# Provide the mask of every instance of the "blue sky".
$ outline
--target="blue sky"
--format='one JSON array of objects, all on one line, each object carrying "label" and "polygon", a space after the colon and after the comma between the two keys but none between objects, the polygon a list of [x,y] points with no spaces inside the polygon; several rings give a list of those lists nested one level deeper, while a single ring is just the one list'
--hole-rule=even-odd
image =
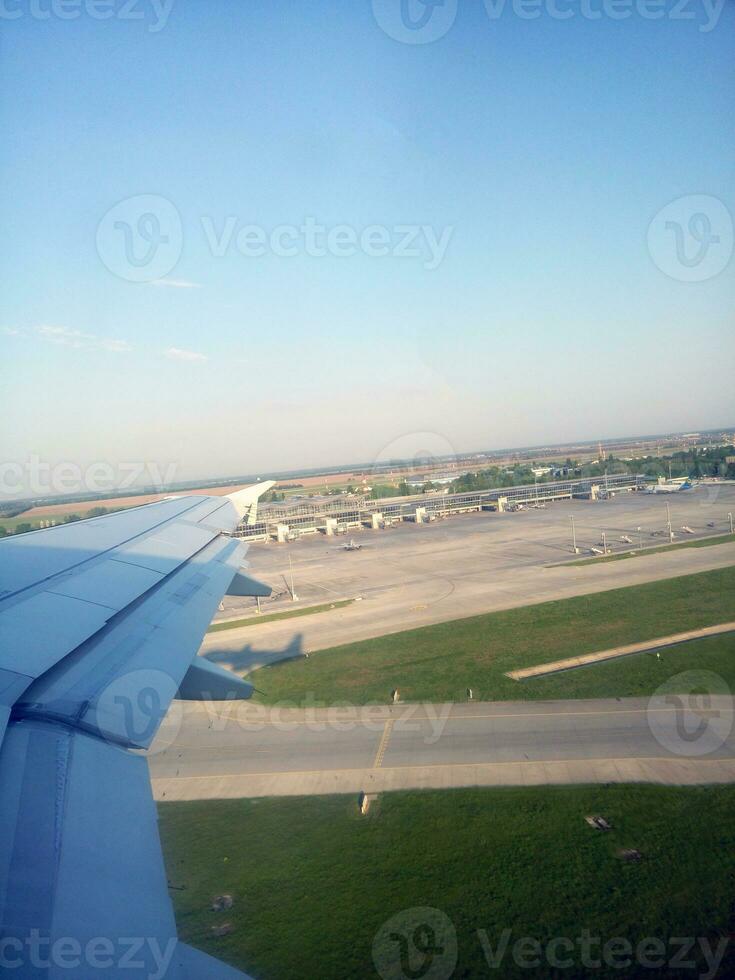
[{"label": "blue sky", "polygon": [[[674,19],[668,0],[661,20],[644,19],[635,3],[626,19],[585,17],[578,2],[556,1],[574,15],[559,21],[542,2],[537,19],[523,19],[509,6],[493,20],[482,3],[460,3],[453,26],[434,43],[403,44],[379,27],[380,9],[398,8],[399,0],[368,2],[174,2],[163,24],[149,2],[137,0],[142,19],[124,19],[116,0],[109,21],[91,17],[83,0],[74,19],[37,19],[27,2],[5,2],[20,16],[0,22],[4,285],[0,317],[4,460],[153,461],[176,464],[180,479],[378,458],[410,433],[427,433],[453,451],[734,424],[732,216],[735,212],[732,55],[733,5],[718,11],[690,1],[691,19]],[[134,281],[114,257],[125,233],[106,216],[115,205],[143,195],[171,206],[181,220],[174,265],[155,281]],[[309,217],[327,229],[381,228],[390,254],[310,255],[297,231]],[[705,231],[718,235],[700,281],[683,281],[692,265],[677,265],[673,225],[687,229],[688,209],[710,221]],[[266,254],[256,257],[237,249],[236,233],[246,225],[262,229]],[[274,255],[269,236],[278,225],[295,228],[294,255]],[[229,221],[236,232],[217,256],[208,240]],[[434,263],[422,228],[449,241]],[[419,255],[394,254],[411,227]],[[674,225],[655,217],[674,200]],[[122,205],[123,225],[136,205]]]}]

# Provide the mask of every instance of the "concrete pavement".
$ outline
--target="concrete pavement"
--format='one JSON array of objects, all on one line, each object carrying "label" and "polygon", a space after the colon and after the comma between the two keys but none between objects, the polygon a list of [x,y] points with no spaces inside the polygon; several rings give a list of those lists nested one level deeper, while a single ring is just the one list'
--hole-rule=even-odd
[{"label": "concrete pavement", "polygon": [[505,676],[515,680],[521,680],[576,668],[626,656],[665,648],[699,639],[721,635],[735,631],[735,621],[686,631],[642,642],[617,647],[507,672]]},{"label": "concrete pavement", "polygon": [[682,697],[620,700],[403,705],[305,709],[280,708],[246,703],[220,705],[188,703],[167,718],[148,757],[156,800],[208,799],[490,785],[649,781],[664,783],[735,782],[735,705],[731,696],[713,695],[705,703],[692,703]]}]

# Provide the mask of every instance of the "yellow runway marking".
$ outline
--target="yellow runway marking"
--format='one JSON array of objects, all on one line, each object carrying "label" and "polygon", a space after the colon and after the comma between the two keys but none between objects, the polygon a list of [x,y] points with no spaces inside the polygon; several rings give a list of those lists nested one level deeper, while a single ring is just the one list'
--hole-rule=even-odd
[{"label": "yellow runway marking", "polygon": [[379,746],[373,764],[373,768],[380,768],[386,751],[394,723],[392,719],[386,720],[386,722]]}]

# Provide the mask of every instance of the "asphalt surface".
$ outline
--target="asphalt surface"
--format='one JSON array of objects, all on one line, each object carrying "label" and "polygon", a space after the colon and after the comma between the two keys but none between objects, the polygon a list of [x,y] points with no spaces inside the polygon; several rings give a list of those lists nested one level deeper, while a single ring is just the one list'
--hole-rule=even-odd
[{"label": "asphalt surface", "polygon": [[713,693],[705,698],[668,698],[579,701],[404,705],[302,710],[247,704],[187,704],[169,715],[148,757],[155,795],[158,800],[174,800],[312,794],[458,786],[633,781],[692,783],[735,781],[734,703],[732,696]]}]

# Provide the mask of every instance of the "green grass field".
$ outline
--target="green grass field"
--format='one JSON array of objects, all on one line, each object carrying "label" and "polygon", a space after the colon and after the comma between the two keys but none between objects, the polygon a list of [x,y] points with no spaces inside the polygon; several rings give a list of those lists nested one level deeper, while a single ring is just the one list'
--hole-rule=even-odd
[{"label": "green grass field", "polygon": [[[64,524],[64,517],[68,516],[69,511],[65,509],[57,513],[50,512],[42,516],[30,516],[26,514],[21,514],[14,517],[0,517],[0,527],[4,527],[8,535],[14,534],[18,525],[31,524],[32,530],[39,529],[45,521],[55,521],[57,526]],[[93,516],[91,512],[101,504],[90,508],[89,503],[81,503],[78,510],[73,511],[83,520]],[[128,506],[117,506],[109,509],[108,513],[113,513],[128,509]]]},{"label": "green grass field", "polygon": [[[31,523],[33,530],[41,526],[41,518],[36,517],[32,518],[22,514],[14,517],[0,517],[0,526],[4,527],[8,534],[14,533],[18,525]],[[56,520],[59,524],[62,523],[62,517],[57,515],[51,514],[47,519],[52,520]]]},{"label": "green grass field", "polygon": [[632,550],[610,555],[602,555],[584,559],[559,563],[550,567],[577,567],[595,563],[601,563],[624,560],[654,554],[690,548],[702,548],[735,542],[735,534],[725,534],[711,537],[652,547],[647,547],[642,550]]},{"label": "green grass field", "polygon": [[[576,944],[569,969],[553,972],[545,955],[534,969],[515,966],[511,948],[522,936],[537,939],[545,946],[554,937],[578,938],[583,927],[602,942],[591,949],[599,955],[601,944],[620,936],[635,945],[651,936],[664,942],[666,964],[680,951],[671,937],[707,937],[713,948],[735,929],[735,787],[680,788],[624,786],[477,789],[384,794],[363,818],[352,796],[170,803],[159,806],[161,833],[180,935],[186,941],[264,980],[361,980],[378,976],[372,957],[373,940],[387,919],[405,910],[427,907],[441,910],[456,930],[458,961],[456,972],[427,975],[459,978],[496,977],[699,977],[708,974],[698,942],[691,953],[697,968],[586,968]],[[510,930],[508,949],[499,969],[488,969],[481,938],[496,948],[506,931]],[[614,827],[608,834],[590,828],[583,819],[588,814],[603,814]],[[226,912],[209,911],[214,896],[232,894],[235,906]],[[735,976],[732,939],[718,976]],[[625,863],[617,854],[621,848],[636,848],[644,855],[639,863]],[[382,977],[423,976],[420,957],[410,973],[383,969]],[[226,922],[234,928],[230,934],[216,939],[211,928]],[[425,917],[419,912],[406,918],[418,926]],[[386,935],[384,951],[398,948]]]},{"label": "green grass field", "polygon": [[208,628],[207,632],[210,633],[246,627],[285,619],[296,618],[317,613],[343,608],[353,603],[355,599],[347,599],[298,609],[294,609],[276,613],[256,615],[241,619],[225,622],[215,623]]},{"label": "green grass field", "polygon": [[263,668],[249,677],[266,702],[331,703],[342,700],[352,703],[386,702],[392,689],[398,687],[402,700],[441,701],[465,700],[467,687],[471,687],[476,700],[494,700],[647,695],[672,674],[697,666],[719,672],[735,690],[735,635],[703,640],[662,651],[660,662],[654,654],[644,654],[518,683],[503,676],[509,670],[644,640],[694,628],[735,620],[735,567],[642,585],[463,619],[336,647],[311,654],[308,660],[296,660]]}]

